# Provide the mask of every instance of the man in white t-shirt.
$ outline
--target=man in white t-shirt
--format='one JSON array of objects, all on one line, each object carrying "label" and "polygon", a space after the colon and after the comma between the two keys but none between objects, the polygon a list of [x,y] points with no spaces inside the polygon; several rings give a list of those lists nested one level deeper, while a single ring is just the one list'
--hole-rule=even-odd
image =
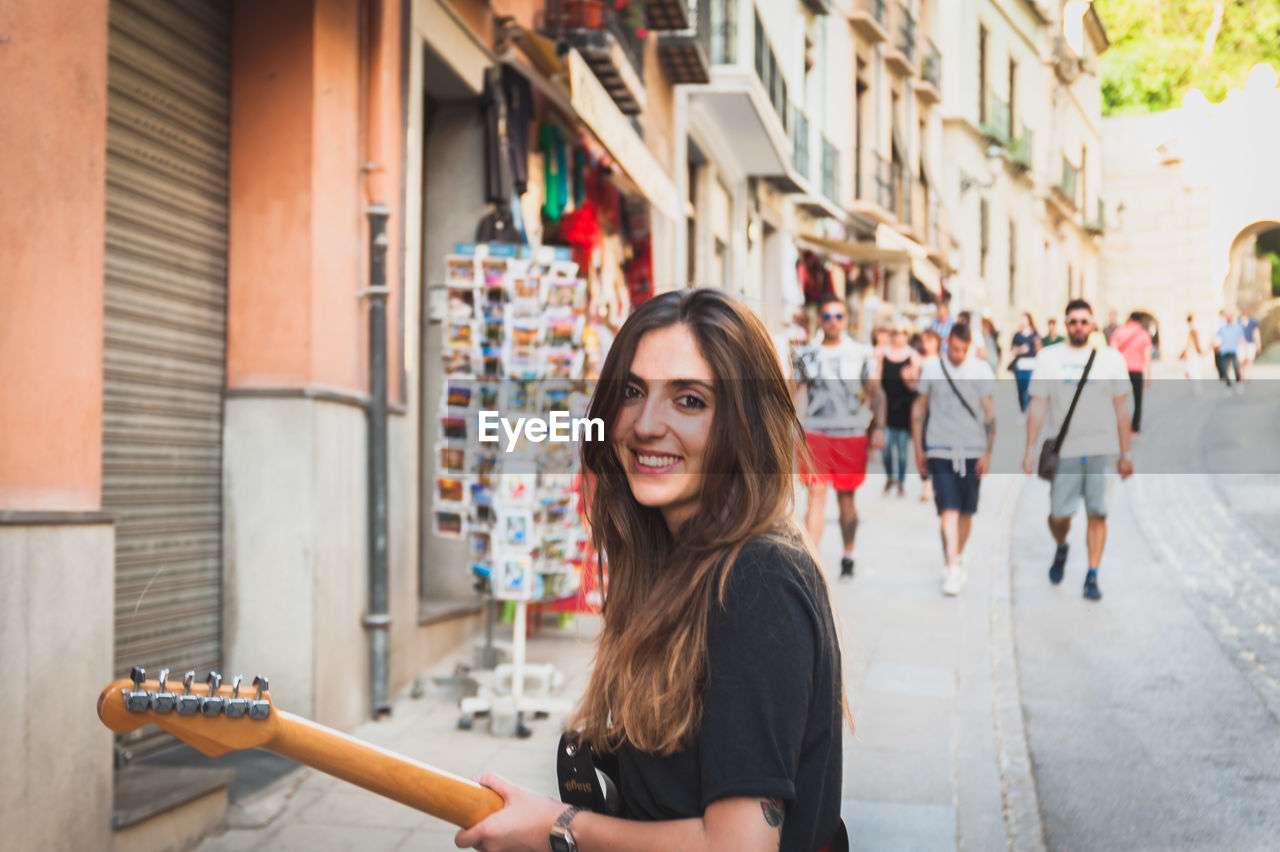
[{"label": "man in white t-shirt", "polygon": [[852,578],[854,571],[853,552],[858,520],[853,494],[865,479],[868,449],[880,449],[884,444],[885,405],[870,348],[847,337],[848,311],[843,301],[831,296],[820,305],[822,340],[796,350],[794,387],[808,389],[805,425],[808,461],[802,464],[802,477],[809,490],[805,525],[815,549],[820,544],[828,486],[836,489],[842,542],[841,579]]},{"label": "man in white t-shirt", "polygon": [[[1084,597],[1092,601],[1102,599],[1096,576],[1106,541],[1106,523],[1113,481],[1110,471],[1113,465],[1123,480],[1134,472],[1130,457],[1129,376],[1123,357],[1115,349],[1098,348],[1059,453],[1059,465],[1051,486],[1051,507],[1048,525],[1058,547],[1048,575],[1054,585],[1062,581],[1068,549],[1066,542],[1072,517],[1083,497],[1088,518],[1087,537],[1089,567],[1084,586]],[[1041,429],[1049,415],[1046,438],[1056,438],[1093,350],[1088,343],[1095,326],[1091,306],[1081,298],[1069,302],[1066,311],[1067,340],[1040,351],[1031,380],[1032,401],[1028,410],[1026,454],[1023,465],[1025,473],[1033,473],[1038,465]]]},{"label": "man in white t-shirt", "polygon": [[977,358],[967,358],[971,342],[971,332],[968,324],[956,324],[950,329],[945,355],[925,361],[917,387],[918,395],[912,409],[912,427],[917,469],[928,471],[940,520],[946,569],[942,587],[943,595],[958,596],[963,584],[961,562],[978,502],[980,478],[989,470],[996,423],[994,404],[995,377],[989,363]]}]

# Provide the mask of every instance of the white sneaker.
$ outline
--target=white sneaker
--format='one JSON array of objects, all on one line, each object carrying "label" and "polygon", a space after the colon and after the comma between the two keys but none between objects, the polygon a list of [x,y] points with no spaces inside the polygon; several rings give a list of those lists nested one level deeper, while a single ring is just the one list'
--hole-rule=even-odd
[{"label": "white sneaker", "polygon": [[958,565],[948,566],[947,574],[942,584],[942,593],[947,596],[955,596],[960,593],[962,586],[962,577],[960,569]]}]

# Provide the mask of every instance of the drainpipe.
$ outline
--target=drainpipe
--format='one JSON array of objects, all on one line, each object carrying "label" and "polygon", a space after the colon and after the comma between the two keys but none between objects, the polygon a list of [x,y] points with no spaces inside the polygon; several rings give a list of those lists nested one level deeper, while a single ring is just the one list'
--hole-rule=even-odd
[{"label": "drainpipe", "polygon": [[388,471],[387,392],[387,339],[386,312],[389,289],[386,284],[387,222],[390,211],[384,204],[374,203],[366,208],[370,237],[369,286],[365,293],[368,297],[370,395],[367,413],[367,437],[368,609],[362,623],[369,635],[371,715],[375,718],[390,711],[388,692],[388,666],[390,615],[388,609]]},{"label": "drainpipe", "polygon": [[387,400],[388,394],[387,304],[390,293],[387,279],[388,219],[391,211],[386,202],[390,191],[385,171],[389,143],[382,126],[389,88],[387,60],[395,55],[395,42],[387,47],[388,0],[365,0],[364,61],[367,67],[364,122],[366,163],[362,166],[369,233],[368,324],[369,358],[369,399],[367,415],[367,475],[368,607],[362,623],[369,636],[370,712],[373,719],[390,712],[389,687],[389,637],[391,618],[389,611],[388,566],[389,529]]}]

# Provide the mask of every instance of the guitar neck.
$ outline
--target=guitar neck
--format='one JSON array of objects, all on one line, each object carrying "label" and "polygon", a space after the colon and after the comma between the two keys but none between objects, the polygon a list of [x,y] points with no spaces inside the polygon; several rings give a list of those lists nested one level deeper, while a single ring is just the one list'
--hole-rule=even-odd
[{"label": "guitar neck", "polygon": [[287,712],[276,710],[278,725],[276,736],[261,747],[461,827],[471,827],[502,807],[504,802],[497,793],[474,782],[369,744]]}]

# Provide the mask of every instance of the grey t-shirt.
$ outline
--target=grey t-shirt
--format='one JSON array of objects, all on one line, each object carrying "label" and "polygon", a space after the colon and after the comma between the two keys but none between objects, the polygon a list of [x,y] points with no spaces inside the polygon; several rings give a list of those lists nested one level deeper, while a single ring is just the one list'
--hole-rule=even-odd
[{"label": "grey t-shirt", "polygon": [[874,377],[870,347],[846,337],[834,346],[814,344],[797,348],[795,362],[795,377],[806,384],[808,391],[805,430],[833,437],[845,437],[865,434],[871,416],[862,403],[863,380]]},{"label": "grey t-shirt", "polygon": [[[957,389],[953,391],[944,374],[942,358],[932,357],[923,362],[918,392],[929,395],[929,412],[925,440],[926,456],[934,458],[978,458],[986,452],[986,435],[983,423],[982,398],[994,396],[995,379],[992,369],[985,361],[970,356],[958,366],[947,360],[944,368]],[[966,410],[959,397],[967,403],[973,414]]]}]

